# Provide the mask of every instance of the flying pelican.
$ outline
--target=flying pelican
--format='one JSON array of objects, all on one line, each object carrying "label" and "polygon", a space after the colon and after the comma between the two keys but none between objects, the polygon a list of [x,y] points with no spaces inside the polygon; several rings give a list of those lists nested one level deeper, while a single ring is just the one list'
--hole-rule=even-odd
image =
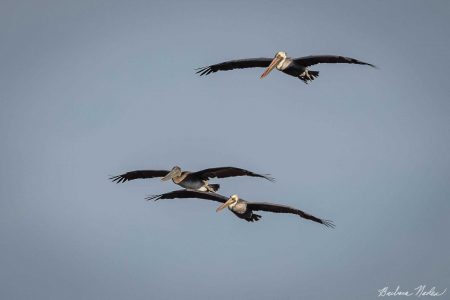
[{"label": "flying pelican", "polygon": [[215,192],[220,188],[220,184],[209,184],[207,179],[214,178],[221,178],[241,176],[247,176],[263,178],[273,182],[275,179],[267,175],[261,175],[244,169],[232,167],[222,167],[205,169],[196,172],[182,171],[178,165],[169,170],[140,170],[132,171],[119,175],[111,177],[109,178],[114,182],[119,183],[132,180],[149,178],[162,177],[161,180],[166,181],[171,179],[176,184],[184,188],[189,189],[202,191]]},{"label": "flying pelican", "polygon": [[321,219],[306,213],[301,210],[293,208],[288,206],[263,202],[249,202],[244,200],[233,194],[230,198],[214,193],[203,192],[192,190],[176,190],[168,193],[146,197],[146,199],[155,201],[164,199],[187,198],[197,198],[215,201],[223,203],[215,210],[218,212],[226,207],[238,217],[247,221],[250,222],[258,221],[262,216],[253,213],[253,211],[266,211],[276,213],[288,213],[297,215],[301,217],[324,225],[328,227],[335,227],[332,221]]},{"label": "flying pelican", "polygon": [[273,59],[269,58],[255,58],[235,60],[228,61],[196,69],[196,73],[201,76],[220,71],[224,71],[236,69],[259,67],[267,67],[260,77],[261,79],[266,76],[275,68],[289,75],[300,78],[306,84],[319,76],[319,72],[308,70],[308,67],[316,64],[325,63],[341,63],[367,65],[372,67],[376,67],[374,65],[352,58],[342,56],[330,55],[315,55],[297,58],[288,58],[286,52],[278,51]]}]

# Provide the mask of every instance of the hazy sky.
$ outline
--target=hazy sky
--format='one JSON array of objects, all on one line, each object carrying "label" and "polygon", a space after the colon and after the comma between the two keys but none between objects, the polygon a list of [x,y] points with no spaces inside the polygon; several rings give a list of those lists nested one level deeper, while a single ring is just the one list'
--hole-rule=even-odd
[{"label": "hazy sky", "polygon": [[[448,237],[450,202],[450,58],[450,2],[446,1],[276,1],[0,1],[0,299],[377,299],[377,290],[387,286],[412,290],[422,283],[440,290],[450,287],[450,242]],[[193,199],[146,202],[144,196],[176,190],[178,186],[156,180],[137,181],[115,185],[107,177],[136,169],[166,169],[175,165],[191,170],[230,165],[274,175],[276,183],[250,178],[221,179],[222,195],[237,194],[247,200],[276,202],[294,206],[320,217],[333,220],[337,226],[334,230],[292,216],[264,213],[261,222],[247,223],[229,212],[215,213],[216,203]],[[378,69],[351,65],[320,65],[311,69],[321,71],[321,76],[309,85],[276,71],[260,81],[261,68],[219,73],[201,78],[194,74],[194,68],[235,58],[271,57],[280,49],[295,57],[314,54],[341,54],[377,64]]]}]

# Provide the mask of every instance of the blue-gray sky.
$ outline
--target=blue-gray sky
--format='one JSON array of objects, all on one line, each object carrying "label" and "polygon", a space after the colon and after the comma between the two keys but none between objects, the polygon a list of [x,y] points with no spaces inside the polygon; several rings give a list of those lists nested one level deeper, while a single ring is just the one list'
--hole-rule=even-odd
[{"label": "blue-gray sky", "polygon": [[[450,244],[448,236],[450,201],[450,88],[449,84],[450,4],[446,1],[244,1],[2,1],[0,5],[0,197],[0,299],[376,299],[378,289],[386,286],[412,289],[421,284],[450,289]],[[334,220],[338,228],[332,230],[294,217],[264,213],[261,222],[248,223],[225,211],[217,215],[215,204],[199,200],[177,200],[147,204],[143,197],[176,189],[176,185],[148,180],[116,185],[107,180],[108,176],[140,168],[169,168],[177,164],[188,170],[231,165],[274,175],[277,183],[248,178],[221,180],[221,194],[236,193],[248,200],[279,202],[297,207],[320,217]],[[259,81],[260,69],[225,72],[201,78],[194,74],[194,68],[235,58],[271,56],[280,49],[295,57],[313,54],[340,54],[375,63],[380,69],[348,65],[321,65],[314,68],[321,71],[321,77],[309,85],[276,71]]]}]

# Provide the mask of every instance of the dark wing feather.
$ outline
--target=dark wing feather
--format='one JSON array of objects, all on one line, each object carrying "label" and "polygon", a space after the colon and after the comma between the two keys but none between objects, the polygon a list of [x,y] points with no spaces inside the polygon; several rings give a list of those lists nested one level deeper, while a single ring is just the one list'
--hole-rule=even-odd
[{"label": "dark wing feather", "polygon": [[333,55],[314,55],[310,56],[302,57],[294,59],[295,63],[297,63],[301,65],[306,67],[317,64],[324,63],[342,63],[353,64],[368,65],[372,67],[376,67],[373,64],[367,63],[353,58],[341,56]]},{"label": "dark wing feather", "polygon": [[218,71],[226,71],[236,69],[248,68],[261,67],[268,67],[273,59],[274,58],[249,58],[251,59],[246,59],[234,60],[225,62],[196,69],[196,74],[199,74],[200,76],[207,75],[211,73],[214,73]]},{"label": "dark wing feather", "polygon": [[241,176],[247,176],[264,178],[268,180],[274,182],[274,178],[271,177],[266,174],[258,174],[244,169],[232,167],[219,167],[215,168],[212,168],[199,171],[190,174],[198,177],[203,180],[207,180],[211,178],[221,178]]},{"label": "dark wing feather", "polygon": [[180,190],[174,191],[167,193],[158,195],[154,195],[146,197],[146,200],[153,200],[155,201],[165,199],[188,198],[197,198],[214,201],[224,203],[230,198],[215,193],[209,192],[202,192],[193,190],[183,189],[185,190]]},{"label": "dark wing feather", "polygon": [[322,224],[328,227],[333,227],[335,226],[332,221],[326,220],[321,219],[306,213],[304,211],[287,206],[283,205],[267,203],[259,202],[248,202],[248,208],[252,210],[256,210],[265,211],[276,213],[289,213],[298,215],[303,218]]},{"label": "dark wing feather", "polygon": [[135,170],[137,171],[132,171],[125,173],[124,174],[111,177],[109,179],[113,181],[113,182],[120,183],[127,181],[138,179],[153,178],[158,177],[162,177],[168,174],[171,171],[165,170]]}]

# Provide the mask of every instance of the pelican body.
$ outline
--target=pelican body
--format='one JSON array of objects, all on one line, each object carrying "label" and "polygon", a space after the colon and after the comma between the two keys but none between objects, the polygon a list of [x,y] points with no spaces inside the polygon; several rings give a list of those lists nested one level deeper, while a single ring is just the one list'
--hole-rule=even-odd
[{"label": "pelican body", "polygon": [[132,180],[150,178],[161,177],[162,181],[172,180],[176,184],[186,189],[196,190],[206,192],[214,192],[220,189],[220,184],[209,184],[208,181],[211,178],[222,178],[240,176],[247,176],[264,178],[270,181],[274,181],[274,179],[268,175],[259,174],[243,169],[232,167],[222,167],[206,169],[196,172],[182,171],[178,165],[169,170],[138,170],[125,173],[120,175],[114,176],[110,178],[113,182],[119,183]]},{"label": "pelican body", "polygon": [[155,201],[164,199],[187,198],[196,198],[215,201],[223,203],[215,210],[218,212],[227,207],[236,216],[249,222],[252,222],[260,220],[261,216],[253,212],[256,211],[264,211],[276,213],[283,213],[294,214],[306,219],[322,224],[328,227],[335,227],[332,221],[321,219],[307,213],[301,210],[284,205],[261,202],[250,202],[240,198],[236,195],[233,195],[229,198],[218,194],[214,192],[210,193],[192,190],[180,190],[158,195],[150,196],[145,199],[149,200],[153,200]]},{"label": "pelican body", "polygon": [[373,65],[353,58],[333,55],[315,55],[297,58],[288,58],[286,52],[280,51],[276,53],[275,58],[255,58],[235,60],[224,62],[206,67],[198,68],[196,73],[201,76],[220,71],[224,71],[236,69],[259,67],[263,67],[266,68],[260,77],[261,79],[267,76],[275,68],[284,73],[298,78],[306,84],[319,76],[319,72],[309,70],[308,67],[316,64],[325,63],[341,63],[365,65],[376,67]]}]

